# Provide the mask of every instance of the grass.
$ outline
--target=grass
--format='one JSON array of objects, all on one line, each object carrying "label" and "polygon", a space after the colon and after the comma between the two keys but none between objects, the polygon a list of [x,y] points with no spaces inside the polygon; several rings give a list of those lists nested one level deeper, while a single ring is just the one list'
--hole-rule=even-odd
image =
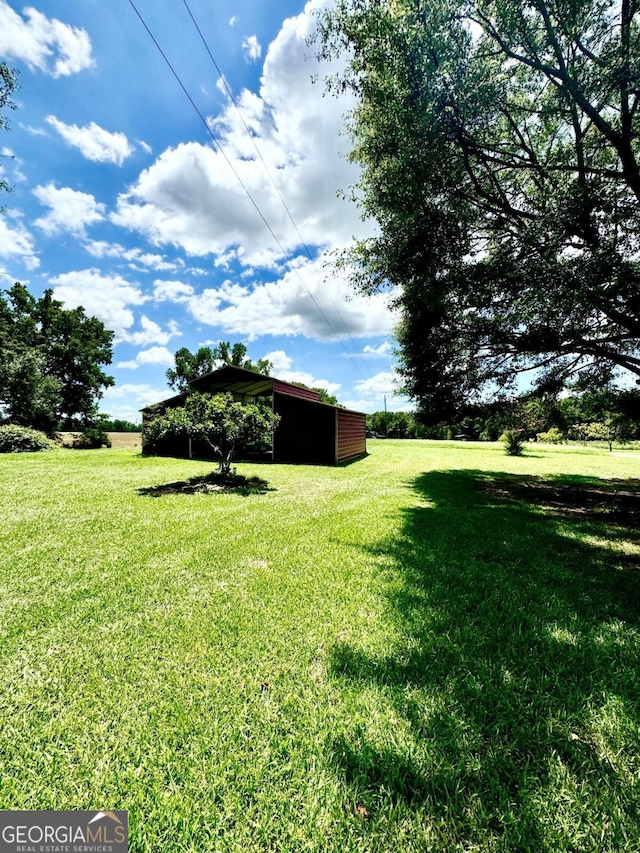
[{"label": "grass", "polygon": [[369,458],[343,468],[239,465],[239,472],[261,487],[227,491],[174,487],[208,482],[209,462],[141,458],[134,449],[0,456],[0,807],[15,809],[128,808],[131,851],[410,851],[640,851],[640,533],[640,482],[628,476],[639,468],[637,452],[530,446],[523,458],[507,458],[498,445],[371,441]]}]

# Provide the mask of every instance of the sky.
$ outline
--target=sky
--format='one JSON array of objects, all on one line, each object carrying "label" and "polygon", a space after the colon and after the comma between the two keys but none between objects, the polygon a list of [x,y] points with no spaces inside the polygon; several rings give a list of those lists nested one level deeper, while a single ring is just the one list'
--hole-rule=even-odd
[{"label": "sky", "polygon": [[[329,0],[165,0],[71,0],[39,0],[33,5],[0,0],[0,58],[20,72],[15,111],[9,112],[10,129],[0,135],[0,174],[14,189],[0,199],[8,208],[0,218],[0,288],[21,280],[36,297],[49,287],[66,308],[81,306],[115,332],[111,373],[116,384],[105,392],[99,408],[112,417],[138,421],[141,407],[172,395],[164,375],[177,349],[243,341],[253,359],[269,357],[279,378],[325,388],[349,408],[369,412],[381,409],[407,410],[407,399],[394,395],[393,328],[397,321],[385,293],[366,298],[352,291],[346,272],[335,270],[334,259],[352,240],[374,233],[375,223],[363,221],[356,205],[347,198],[358,177],[357,167],[345,158],[350,146],[343,120],[352,102],[326,94],[323,78],[339,70],[339,64],[318,63],[312,43],[314,12]],[[145,27],[144,22],[173,67],[178,81]]]}]

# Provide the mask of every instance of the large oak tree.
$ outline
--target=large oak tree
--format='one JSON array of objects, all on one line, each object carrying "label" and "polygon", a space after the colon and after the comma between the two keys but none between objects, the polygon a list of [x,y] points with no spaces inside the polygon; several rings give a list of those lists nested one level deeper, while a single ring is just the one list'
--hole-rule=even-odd
[{"label": "large oak tree", "polygon": [[604,384],[620,368],[640,377],[640,175],[639,164],[640,48],[637,3],[579,0],[338,0],[334,9],[319,15],[320,55],[347,54],[347,71],[328,85],[352,90],[358,98],[348,124],[354,145],[350,158],[362,166],[362,178],[352,192],[363,213],[379,222],[379,235],[355,244],[345,261],[355,264],[355,283],[366,291],[397,285],[402,318],[398,331],[401,370],[408,393],[438,418],[483,390],[508,386],[519,372],[533,369],[538,387],[554,391],[571,382]]},{"label": "large oak tree", "polygon": [[15,283],[7,293],[0,291],[0,401],[3,405],[4,417],[14,423],[52,432],[60,422],[85,425],[92,422],[96,415],[98,402],[105,388],[114,385],[114,378],[104,373],[102,366],[111,363],[113,334],[96,317],[88,317],[82,307],[65,309],[48,289],[41,298],[35,298],[21,283]]}]

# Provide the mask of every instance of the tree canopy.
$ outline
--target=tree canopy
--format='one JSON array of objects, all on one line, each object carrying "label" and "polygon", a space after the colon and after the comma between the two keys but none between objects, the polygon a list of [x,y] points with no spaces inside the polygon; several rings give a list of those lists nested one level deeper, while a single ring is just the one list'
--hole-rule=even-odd
[{"label": "tree canopy", "polygon": [[569,383],[603,385],[621,368],[640,377],[640,171],[639,167],[640,37],[635,0],[614,4],[593,0],[338,0],[334,9],[319,14],[320,55],[326,58],[345,53],[349,58],[346,73],[328,81],[331,89],[351,89],[358,99],[347,123],[354,143],[350,158],[362,166],[362,176],[352,195],[365,214],[380,224],[378,236],[356,243],[344,261],[355,266],[354,282],[367,292],[395,285],[402,319],[397,331],[405,390],[418,401],[423,414],[443,415],[486,390],[508,387],[519,373],[533,369],[539,391],[558,390]]},{"label": "tree canopy", "polygon": [[216,369],[225,365],[231,365],[269,375],[274,366],[266,359],[260,359],[254,362],[247,356],[247,347],[241,343],[220,342],[217,347],[202,347],[194,353],[184,346],[175,353],[175,367],[167,369],[166,374],[169,386],[176,391],[182,392],[187,390],[191,381]]},{"label": "tree canopy", "polygon": [[211,448],[218,459],[220,472],[229,475],[232,459],[237,449],[242,445],[253,443],[271,444],[274,430],[280,419],[272,410],[267,400],[251,404],[235,401],[232,393],[223,393],[211,395],[191,393],[183,406],[171,409],[144,424],[143,441],[146,452],[153,452],[156,446],[166,438],[184,437],[205,442]]},{"label": "tree canopy", "polygon": [[[0,62],[0,129],[9,129],[9,123],[4,111],[7,109],[15,109],[15,104],[11,99],[13,94],[18,87],[17,76],[17,72],[9,67],[5,62]],[[0,178],[0,191],[8,191],[11,189],[8,183],[4,179]]]},{"label": "tree canopy", "polygon": [[[495,441],[506,430],[519,430],[527,440],[590,440],[598,438],[597,432],[614,435],[615,439],[640,440],[640,392],[613,388],[608,388],[557,398],[553,395],[526,394],[474,403],[462,407],[454,419],[434,423],[424,428],[424,437],[436,439],[448,439],[464,433],[469,439]],[[551,432],[556,438],[545,437]]]},{"label": "tree canopy", "polygon": [[21,283],[15,283],[8,292],[0,292],[0,400],[3,405],[4,417],[14,423],[52,432],[61,421],[88,423],[95,417],[98,399],[102,397],[103,389],[114,384],[114,379],[103,372],[102,367],[111,363],[113,334],[96,317],[87,317],[83,308],[64,309],[61,302],[54,299],[50,289],[38,300]]}]

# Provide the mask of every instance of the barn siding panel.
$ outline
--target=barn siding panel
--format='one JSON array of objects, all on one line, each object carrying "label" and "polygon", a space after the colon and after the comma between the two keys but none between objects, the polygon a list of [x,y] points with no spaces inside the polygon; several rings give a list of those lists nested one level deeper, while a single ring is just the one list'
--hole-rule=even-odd
[{"label": "barn siding panel", "polygon": [[338,410],[337,462],[343,462],[364,455],[366,451],[366,417],[363,413],[353,412],[345,410]]}]

